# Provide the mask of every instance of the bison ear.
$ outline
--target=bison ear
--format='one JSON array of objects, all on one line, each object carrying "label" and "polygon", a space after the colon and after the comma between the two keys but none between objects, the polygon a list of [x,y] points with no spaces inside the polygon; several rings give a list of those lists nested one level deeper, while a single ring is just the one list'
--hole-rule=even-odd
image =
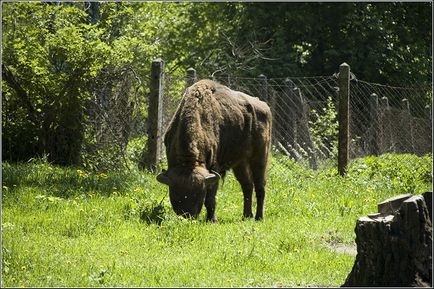
[{"label": "bison ear", "polygon": [[167,171],[163,170],[163,172],[161,173],[156,177],[158,182],[165,184],[169,186],[170,184],[170,180],[168,176],[167,175]]},{"label": "bison ear", "polygon": [[210,185],[214,184],[219,181],[220,176],[217,172],[213,171],[211,171],[211,173],[205,177],[205,181],[206,185]]}]

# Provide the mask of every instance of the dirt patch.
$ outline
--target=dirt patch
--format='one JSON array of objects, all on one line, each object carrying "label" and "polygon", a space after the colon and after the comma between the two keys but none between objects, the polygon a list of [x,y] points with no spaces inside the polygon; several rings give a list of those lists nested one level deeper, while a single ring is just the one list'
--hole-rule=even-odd
[{"label": "dirt patch", "polygon": [[356,244],[352,244],[336,243],[330,244],[332,243],[329,243],[325,246],[330,250],[340,254],[347,254],[352,256],[356,256],[357,254],[357,249]]},{"label": "dirt patch", "polygon": [[291,285],[285,284],[277,283],[273,285],[272,288],[321,288],[332,287],[334,286],[317,285],[313,284],[301,286],[302,285]]}]

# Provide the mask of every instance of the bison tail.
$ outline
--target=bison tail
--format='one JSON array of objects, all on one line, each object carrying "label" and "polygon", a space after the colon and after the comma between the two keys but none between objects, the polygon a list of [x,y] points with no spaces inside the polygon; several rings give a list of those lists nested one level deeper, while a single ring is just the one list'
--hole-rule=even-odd
[{"label": "bison tail", "polygon": [[221,186],[223,187],[226,174],[226,171],[222,171],[224,172],[221,172],[222,185]]}]

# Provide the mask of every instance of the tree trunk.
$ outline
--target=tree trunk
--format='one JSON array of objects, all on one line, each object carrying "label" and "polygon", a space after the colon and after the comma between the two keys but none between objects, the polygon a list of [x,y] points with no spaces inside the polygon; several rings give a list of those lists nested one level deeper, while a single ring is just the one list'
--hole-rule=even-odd
[{"label": "tree trunk", "polygon": [[431,287],[432,281],[432,213],[431,208],[432,192],[427,192],[422,195],[413,196],[409,194],[399,196],[389,199],[378,205],[379,213],[366,216],[358,219],[355,230],[358,255],[357,253],[355,264],[342,287],[360,286]]}]

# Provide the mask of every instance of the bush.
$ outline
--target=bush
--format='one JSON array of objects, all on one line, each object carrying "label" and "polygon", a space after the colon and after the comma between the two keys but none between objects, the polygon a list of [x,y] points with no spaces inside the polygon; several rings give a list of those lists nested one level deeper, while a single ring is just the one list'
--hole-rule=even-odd
[{"label": "bush", "polygon": [[337,156],[338,148],[337,143],[338,145],[338,129],[339,127],[337,117],[337,111],[331,95],[327,99],[326,107],[322,107],[322,111],[318,111],[314,109],[311,110],[314,120],[309,121],[309,126],[311,131],[312,139],[315,148],[318,153],[319,151],[324,158],[336,158]]}]

